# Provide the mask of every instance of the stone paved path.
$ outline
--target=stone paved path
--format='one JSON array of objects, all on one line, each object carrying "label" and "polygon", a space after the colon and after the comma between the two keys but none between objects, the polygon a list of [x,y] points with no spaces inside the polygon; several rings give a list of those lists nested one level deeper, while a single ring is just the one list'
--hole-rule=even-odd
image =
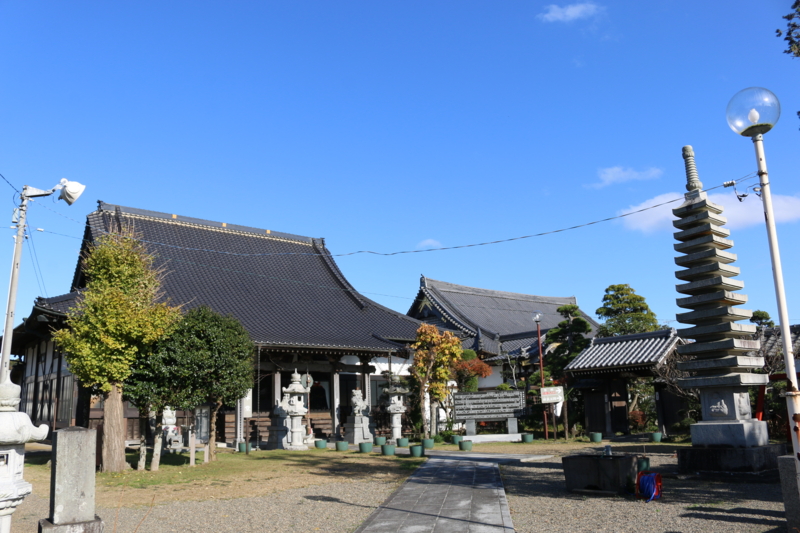
[{"label": "stone paved path", "polygon": [[355,533],[510,533],[514,531],[498,465],[493,462],[479,462],[431,457],[357,529]]}]

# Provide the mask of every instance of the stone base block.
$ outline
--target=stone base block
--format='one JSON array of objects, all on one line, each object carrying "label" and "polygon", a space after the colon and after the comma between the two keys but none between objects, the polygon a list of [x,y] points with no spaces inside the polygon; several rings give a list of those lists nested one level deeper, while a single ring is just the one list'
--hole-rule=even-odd
[{"label": "stone base block", "polygon": [[594,490],[618,492],[633,491],[637,474],[637,455],[615,455],[609,456],[589,455],[562,456],[562,465],[564,472],[567,490],[571,491],[584,490]]},{"label": "stone base block", "polygon": [[770,471],[778,469],[778,457],[786,453],[786,444],[773,444],[764,446],[744,448],[718,447],[693,447],[678,450],[678,471],[683,474],[702,473],[753,473]]},{"label": "stone base block", "polygon": [[521,442],[522,438],[521,433],[515,433],[513,434],[490,434],[474,435],[465,437],[464,440],[469,440],[475,443],[500,442]]},{"label": "stone base block", "polygon": [[42,519],[39,521],[38,532],[41,533],[103,533],[104,529],[104,522],[96,515],[95,519],[91,521],[58,525],[54,524],[47,519]]},{"label": "stone base block", "polygon": [[800,493],[798,490],[796,465],[794,457],[790,455],[778,457],[778,465],[786,518],[788,531],[792,532],[797,530],[800,531]]},{"label": "stone base block", "polygon": [[370,421],[369,417],[359,416],[349,416],[346,423],[343,426],[345,431],[344,440],[351,444],[357,445],[364,442],[372,442],[374,425]]},{"label": "stone base block", "polygon": [[766,422],[753,419],[719,422],[700,422],[690,426],[693,446],[705,446],[741,448],[767,446],[769,442]]}]

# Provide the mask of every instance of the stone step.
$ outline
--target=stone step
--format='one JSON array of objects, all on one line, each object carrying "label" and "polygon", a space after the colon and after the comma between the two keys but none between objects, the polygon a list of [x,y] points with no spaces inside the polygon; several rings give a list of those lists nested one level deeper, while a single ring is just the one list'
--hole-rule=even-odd
[{"label": "stone step", "polygon": [[734,277],[740,275],[740,268],[717,262],[703,265],[676,272],[675,274],[676,278],[687,281],[697,281],[719,276],[728,277]]},{"label": "stone step", "polygon": [[714,248],[703,250],[682,256],[677,257],[673,260],[677,265],[687,267],[693,265],[700,265],[712,262],[716,262],[726,264],[732,263],[736,261],[738,255]]},{"label": "stone step", "polygon": [[722,324],[702,325],[690,328],[678,329],[676,332],[679,337],[686,339],[695,339],[699,341],[709,341],[716,340],[733,336],[736,337],[749,337],[753,335],[757,332],[757,326],[749,324],[741,324],[733,322],[727,322]]},{"label": "stone step", "polygon": [[748,319],[752,317],[752,311],[728,306],[722,306],[713,308],[693,311],[686,313],[680,313],[676,315],[676,320],[681,323],[699,325],[706,324],[710,322],[733,322]]},{"label": "stone step", "polygon": [[705,224],[713,224],[721,227],[727,223],[726,217],[720,215],[709,211],[704,211],[696,214],[692,215],[673,221],[673,227],[683,230],[698,226]]},{"label": "stone step", "polygon": [[699,376],[687,378],[678,378],[678,385],[683,388],[693,389],[695,388],[699,389],[712,387],[716,388],[723,387],[747,387],[765,385],[769,382],[769,376],[766,374],[744,373],[738,373],[734,372],[715,376]]},{"label": "stone step", "polygon": [[715,277],[693,281],[689,283],[676,285],[676,291],[680,293],[694,295],[707,293],[711,291],[717,291],[721,290],[732,291],[740,290],[744,288],[744,281],[736,280],[723,276],[715,276]]},{"label": "stone step", "polygon": [[674,238],[679,241],[686,242],[701,236],[712,235],[724,238],[730,236],[730,231],[715,224],[707,223],[678,232],[674,233]]},{"label": "stone step", "polygon": [[679,370],[692,372],[717,370],[729,372],[728,371],[735,368],[754,369],[761,369],[764,365],[764,357],[755,357],[735,355],[725,356],[725,357],[710,359],[697,359],[689,361],[678,362],[677,365]]},{"label": "stone step", "polygon": [[682,205],[679,207],[672,210],[675,217],[682,218],[703,211],[710,211],[716,214],[722,213],[724,209],[721,205],[713,203],[706,198],[702,198],[690,203]]},{"label": "stone step", "polygon": [[738,355],[757,350],[761,347],[759,340],[739,339],[731,338],[708,342],[699,342],[682,345],[677,347],[677,352],[682,355],[702,356],[706,354],[731,355],[738,356]]},{"label": "stone step", "polygon": [[675,251],[683,253],[691,253],[698,250],[711,248],[724,249],[722,250],[731,248],[734,244],[732,240],[727,239],[711,234],[707,234],[697,238],[693,239],[677,244],[673,245]]},{"label": "stone step", "polygon": [[677,299],[677,306],[684,308],[695,309],[712,306],[721,305],[740,305],[746,303],[749,298],[745,295],[736,293],[729,291],[715,291],[715,292]]}]

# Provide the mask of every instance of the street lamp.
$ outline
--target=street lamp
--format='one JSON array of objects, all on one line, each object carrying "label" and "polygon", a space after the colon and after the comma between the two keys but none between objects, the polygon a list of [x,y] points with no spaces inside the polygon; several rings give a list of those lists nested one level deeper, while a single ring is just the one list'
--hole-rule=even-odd
[{"label": "street lamp", "polygon": [[15,243],[3,337],[0,362],[0,531],[6,532],[10,530],[12,514],[16,508],[31,491],[31,484],[22,479],[24,460],[24,447],[26,443],[44,440],[48,436],[49,427],[45,424],[35,427],[26,413],[18,411],[21,387],[10,381],[10,354],[13,337],[13,328],[22,245],[24,239],[28,199],[48,196],[60,190],[59,199],[64,200],[70,206],[80,196],[85,188],[82,184],[62,179],[60,183],[48,191],[28,186],[23,187],[20,205],[15,214],[16,230]]},{"label": "street lamp", "polygon": [[797,425],[800,421],[796,418],[800,412],[800,399],[789,324],[789,317],[786,301],[781,263],[773,210],[770,186],[763,145],[763,134],[771,130],[780,117],[780,104],[776,96],[769,90],[758,87],[750,87],[739,92],[730,100],[726,112],[728,124],[735,133],[751,138],[754,144],[770,251],[781,332],[786,374],[790,384],[785,394],[789,419],[795,431],[791,431],[795,465],[798,472],[798,484],[800,484],[800,465],[797,460],[800,449]]},{"label": "street lamp", "polygon": [[[541,381],[540,398],[541,399],[544,386],[545,386],[543,362],[543,358],[540,323],[542,315],[542,311],[534,311],[532,317],[533,321],[536,323],[537,331],[537,337],[539,360],[539,368]],[[549,439],[548,419],[546,406],[542,403],[543,409],[543,415],[545,434],[545,440]]]}]

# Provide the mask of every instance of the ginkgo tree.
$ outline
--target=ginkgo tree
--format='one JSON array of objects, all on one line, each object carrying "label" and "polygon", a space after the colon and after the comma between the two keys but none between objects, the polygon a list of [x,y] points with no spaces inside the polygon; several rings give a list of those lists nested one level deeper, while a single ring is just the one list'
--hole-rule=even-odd
[{"label": "ginkgo tree", "polygon": [[165,302],[161,289],[162,271],[155,267],[153,258],[131,228],[122,228],[119,232],[103,235],[90,245],[80,264],[87,283],[77,300],[76,305],[67,312],[67,327],[53,333],[55,341],[65,353],[69,369],[80,381],[81,385],[99,391],[103,397],[103,423],[102,470],[110,472],[121,472],[126,468],[124,450],[125,428],[123,408],[123,384],[130,375],[131,367],[138,358],[148,357],[157,342],[170,332],[180,317],[180,309]]},{"label": "ginkgo tree", "polygon": [[409,370],[418,385],[418,400],[422,413],[424,438],[430,438],[430,421],[429,410],[423,408],[427,394],[431,402],[437,402],[442,400],[446,397],[448,384],[452,377],[452,370],[456,363],[460,361],[462,356],[461,341],[450,332],[440,333],[435,326],[427,324],[421,324],[416,333],[416,341],[411,346],[414,351],[414,358]]}]

